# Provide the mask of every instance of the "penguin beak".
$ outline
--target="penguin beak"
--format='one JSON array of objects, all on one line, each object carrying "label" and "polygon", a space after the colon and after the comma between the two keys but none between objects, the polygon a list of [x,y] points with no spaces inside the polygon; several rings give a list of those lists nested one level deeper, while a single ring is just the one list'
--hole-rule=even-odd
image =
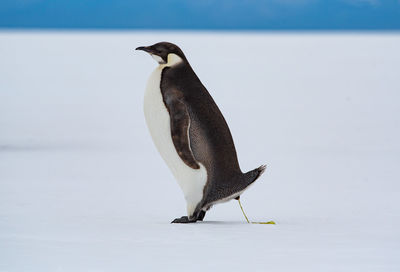
[{"label": "penguin beak", "polygon": [[140,50],[150,53],[151,51],[152,50],[148,47],[144,46],[139,46],[141,47],[138,47],[134,50]]},{"label": "penguin beak", "polygon": [[141,47],[137,47],[136,50],[141,50],[146,52],[150,54],[159,64],[163,64],[167,63],[167,61],[163,59],[160,55],[158,55],[159,53],[154,50],[155,49],[151,47],[153,46],[139,46]]}]

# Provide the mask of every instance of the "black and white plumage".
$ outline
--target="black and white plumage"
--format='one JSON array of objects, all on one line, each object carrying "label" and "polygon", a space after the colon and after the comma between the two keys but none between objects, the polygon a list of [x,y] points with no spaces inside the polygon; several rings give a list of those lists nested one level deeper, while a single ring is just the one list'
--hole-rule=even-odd
[{"label": "black and white plumage", "polygon": [[145,47],[136,48],[147,52],[160,64],[149,77],[144,99],[144,111],[147,124],[156,147],[177,180],[184,194],[187,204],[187,216],[175,219],[172,223],[188,223],[203,219],[206,211],[214,204],[238,198],[263,172],[266,167],[262,166],[243,174],[239,166],[236,151],[230,131],[224,118],[216,104],[191,67],[185,56],[179,47],[171,43],[163,42]]}]

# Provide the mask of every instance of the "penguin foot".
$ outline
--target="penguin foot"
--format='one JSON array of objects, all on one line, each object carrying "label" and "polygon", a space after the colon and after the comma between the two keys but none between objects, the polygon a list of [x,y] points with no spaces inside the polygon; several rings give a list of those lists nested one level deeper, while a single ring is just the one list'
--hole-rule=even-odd
[{"label": "penguin foot", "polygon": [[203,221],[204,218],[206,213],[205,211],[201,210],[198,215],[197,220],[199,221]]},{"label": "penguin foot", "polygon": [[194,223],[198,220],[195,218],[193,219],[189,219],[188,216],[182,216],[181,218],[177,218],[172,221],[171,223]]}]

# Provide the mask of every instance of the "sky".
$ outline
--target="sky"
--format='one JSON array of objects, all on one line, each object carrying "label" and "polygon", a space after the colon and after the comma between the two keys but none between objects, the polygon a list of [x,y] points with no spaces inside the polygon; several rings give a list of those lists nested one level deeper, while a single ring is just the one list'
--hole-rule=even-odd
[{"label": "sky", "polygon": [[178,0],[150,0],[142,1],[120,0],[0,0],[0,28],[57,29],[175,29],[200,30],[204,29],[239,30],[400,30],[400,0],[267,0],[263,1],[249,0],[202,0],[198,1]]}]

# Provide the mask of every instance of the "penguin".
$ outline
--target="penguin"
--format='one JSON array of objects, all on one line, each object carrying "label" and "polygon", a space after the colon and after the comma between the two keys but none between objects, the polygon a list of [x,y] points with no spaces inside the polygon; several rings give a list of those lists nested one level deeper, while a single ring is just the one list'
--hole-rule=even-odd
[{"label": "penguin", "polygon": [[150,46],[142,46],[135,48],[149,53],[159,64],[149,77],[144,97],[144,110],[145,120],[156,148],[176,179],[183,192],[187,206],[187,215],[175,219],[170,223],[192,223],[203,220],[206,213],[213,205],[235,199],[239,200],[241,194],[256,180],[261,176],[265,169],[265,164],[249,172],[243,173],[239,166],[236,150],[230,130],[220,110],[209,93],[195,73],[181,49],[177,45],[167,42],[161,42]]}]

